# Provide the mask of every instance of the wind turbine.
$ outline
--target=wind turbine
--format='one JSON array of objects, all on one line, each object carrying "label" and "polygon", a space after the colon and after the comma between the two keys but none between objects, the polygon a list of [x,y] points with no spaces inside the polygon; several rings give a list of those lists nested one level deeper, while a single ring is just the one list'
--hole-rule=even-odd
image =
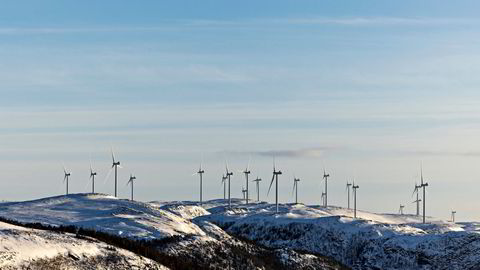
[{"label": "wind turbine", "polygon": [[223,175],[222,174],[222,179],[221,183],[223,184],[224,194],[224,200],[226,200],[226,181],[228,178],[227,176]]},{"label": "wind turbine", "polygon": [[274,180],[275,180],[276,184],[276,196],[275,200],[276,204],[276,213],[278,213],[278,175],[280,175],[283,173],[279,170],[277,171],[275,167],[275,162],[274,160],[273,169],[273,173],[272,178],[267,195],[267,197],[269,193]]},{"label": "wind turbine", "polygon": [[346,184],[346,189],[348,193],[347,198],[347,206],[350,211],[350,188],[352,185],[352,183],[348,183],[348,180]]},{"label": "wind turbine", "polygon": [[92,169],[92,165],[90,165],[90,178],[88,178],[92,180],[92,194],[95,193],[95,177],[97,174],[97,172],[94,172],[93,167]]},{"label": "wind turbine", "polygon": [[452,211],[451,213],[451,217],[452,223],[455,223],[455,217],[456,211]]},{"label": "wind turbine", "polygon": [[294,191],[295,193],[295,204],[298,204],[298,183],[300,180],[299,178],[295,178],[294,176],[294,183],[293,185],[292,196]]},{"label": "wind turbine", "polygon": [[242,189],[243,199],[246,199],[246,195],[247,191],[243,186]]},{"label": "wind turbine", "polygon": [[123,168],[120,166],[120,162],[115,159],[115,154],[114,156],[113,148],[111,149],[112,159],[112,165],[111,169],[115,168],[115,185],[114,196],[117,197],[117,167]]},{"label": "wind turbine", "polygon": [[416,200],[413,202],[416,203],[416,216],[419,216],[420,210],[419,203],[423,200],[419,199],[419,188],[423,187],[421,185],[417,185],[417,183],[415,183],[415,187],[413,192],[412,195],[412,197],[415,193],[416,195]]},{"label": "wind turbine", "polygon": [[246,180],[246,192],[245,196],[246,195],[244,199],[245,199],[247,205],[249,201],[249,191],[248,184],[249,180],[248,182],[249,174],[251,173],[249,169],[250,159],[247,164],[247,166],[245,170],[242,172],[245,174]]},{"label": "wind turbine", "polygon": [[355,185],[354,181],[352,187],[353,188],[354,202],[354,217],[356,220],[356,209],[357,211],[356,203],[357,193],[357,189],[360,187],[357,185]]},{"label": "wind turbine", "polygon": [[71,173],[66,171],[68,170],[64,167],[66,166],[63,166],[64,172],[64,181],[66,184],[66,195],[70,194],[69,193],[69,188],[68,190],[69,184],[69,178],[71,175]]},{"label": "wind turbine", "polygon": [[127,185],[130,184],[131,184],[131,201],[133,201],[133,191],[134,181],[132,180],[136,180],[136,177],[131,174],[130,173],[130,177],[128,183],[127,181]]},{"label": "wind turbine", "polygon": [[425,193],[425,189],[428,185],[428,183],[424,183],[423,176],[423,167],[421,167],[421,183],[420,187],[423,188],[423,222],[425,225],[425,200],[426,202]]},{"label": "wind turbine", "polygon": [[400,203],[399,213],[400,215],[404,215],[404,212],[403,211],[405,206],[401,204]]},{"label": "wind turbine", "polygon": [[328,179],[330,176],[330,175],[326,173],[325,168],[324,169],[323,178],[325,181],[325,194],[324,207],[327,207],[328,203],[327,201],[328,191],[327,187],[328,187],[327,185]]},{"label": "wind turbine", "polygon": [[256,182],[256,187],[257,197],[257,201],[260,201],[259,196],[260,193],[259,188],[259,182],[263,180],[257,177],[255,180],[252,181]]},{"label": "wind turbine", "polygon": [[226,162],[226,176],[228,179],[228,206],[230,210],[231,208],[231,177],[233,174],[234,173],[228,170],[228,165]]},{"label": "wind turbine", "polygon": [[202,191],[203,185],[203,178],[202,174],[203,175],[205,171],[202,168],[202,163],[200,163],[200,165],[199,170],[195,173],[192,175],[198,174],[200,177],[200,205],[203,205]]}]

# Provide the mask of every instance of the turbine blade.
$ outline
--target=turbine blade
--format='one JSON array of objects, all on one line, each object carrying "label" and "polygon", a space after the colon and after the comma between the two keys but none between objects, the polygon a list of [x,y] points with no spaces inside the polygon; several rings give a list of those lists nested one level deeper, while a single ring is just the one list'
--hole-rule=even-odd
[{"label": "turbine blade", "polygon": [[105,184],[109,178],[109,177],[113,170],[113,166],[112,166],[106,175],[105,179],[104,180],[103,184]]},{"label": "turbine blade", "polygon": [[423,165],[421,162],[421,183],[423,186]]},{"label": "turbine blade", "polygon": [[83,189],[84,191],[88,191],[89,189],[88,188],[90,184],[90,181],[86,181],[85,185]]},{"label": "turbine blade", "polygon": [[298,182],[294,181],[292,192],[292,197],[294,194],[295,188],[297,183]]},{"label": "turbine blade", "polygon": [[275,174],[273,174],[271,182],[268,190],[267,195],[268,196],[273,183],[275,176]]},{"label": "turbine blade", "polygon": [[92,160],[90,156],[90,172],[92,175],[93,171]]},{"label": "turbine blade", "polygon": [[113,149],[113,147],[111,148],[112,162],[115,163],[115,157]]}]

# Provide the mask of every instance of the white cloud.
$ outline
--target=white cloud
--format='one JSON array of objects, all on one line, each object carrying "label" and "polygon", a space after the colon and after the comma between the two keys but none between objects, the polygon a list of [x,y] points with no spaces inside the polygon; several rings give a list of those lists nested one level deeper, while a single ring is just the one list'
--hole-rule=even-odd
[{"label": "white cloud", "polygon": [[153,32],[177,30],[181,28],[229,27],[247,27],[297,25],[333,25],[356,26],[406,26],[411,25],[424,26],[433,25],[437,26],[444,25],[475,25],[480,23],[480,20],[473,18],[443,18],[421,17],[376,17],[334,17],[274,18],[249,19],[229,20],[175,20],[165,21],[160,25],[150,26],[128,27],[123,26],[115,27],[104,27],[100,26],[94,27],[0,27],[0,35],[21,35],[44,34],[48,35],[57,34],[107,33],[112,33],[116,32],[120,33],[129,32]]}]

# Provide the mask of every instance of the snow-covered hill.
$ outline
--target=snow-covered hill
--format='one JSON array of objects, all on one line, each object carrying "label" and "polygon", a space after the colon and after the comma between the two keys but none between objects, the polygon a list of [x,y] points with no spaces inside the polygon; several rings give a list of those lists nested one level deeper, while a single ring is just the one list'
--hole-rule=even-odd
[{"label": "snow-covered hill", "polygon": [[168,259],[183,262],[180,266],[170,262],[167,266],[178,269],[193,267],[200,269],[233,267],[239,269],[252,268],[275,269],[301,269],[307,267],[315,269],[339,269],[343,267],[328,257],[355,269],[480,269],[480,223],[470,222],[455,224],[427,217],[428,224],[422,224],[420,218],[412,215],[378,214],[357,210],[357,219],[353,219],[353,211],[339,207],[308,206],[301,204],[280,204],[280,213],[276,214],[274,205],[263,202],[246,205],[239,199],[232,200],[232,209],[227,209],[225,200],[210,200],[201,206],[196,202],[170,202],[160,201],[145,203],[120,200],[107,195],[74,194],[31,201],[0,204],[0,216],[23,222],[38,222],[51,225],[71,225],[98,230],[114,235],[134,239],[165,239],[155,244],[156,249]]},{"label": "snow-covered hill", "polygon": [[[11,219],[24,223],[38,223],[55,226],[70,225],[104,232],[117,236],[143,240],[157,240],[151,243],[165,261],[164,265],[174,269],[223,269],[227,268],[238,269],[303,269],[307,267],[311,269],[343,269],[343,266],[330,259],[316,254],[298,253],[292,250],[279,249],[268,249],[233,237],[218,226],[208,221],[198,218],[210,215],[209,211],[194,202],[163,202],[145,203],[120,200],[110,196],[101,194],[74,194],[66,196],[59,196],[31,201],[0,203],[0,217]],[[216,211],[220,211],[223,200],[215,200],[203,206]],[[234,200],[236,205],[241,205],[241,200]]]},{"label": "snow-covered hill", "polygon": [[212,214],[196,218],[212,222],[218,225],[229,233],[249,239],[266,246],[276,248],[289,248],[329,256],[351,267],[359,269],[480,269],[480,238],[477,223],[466,223],[456,224],[428,218],[428,224],[421,224],[421,218],[411,215],[377,214],[361,211],[357,211],[357,219],[352,219],[353,211],[337,207],[330,207],[306,206],[302,204],[291,204],[281,205],[279,214],[275,214],[273,205],[263,203],[239,206],[225,212],[224,206],[216,206],[207,210]]},{"label": "snow-covered hill", "polygon": [[0,269],[93,269],[92,265],[97,269],[168,269],[158,263],[125,250],[113,247],[95,240],[86,238],[80,239],[71,234],[64,234],[25,228],[0,222]]},{"label": "snow-covered hill", "polygon": [[28,223],[37,222],[50,225],[72,225],[80,227],[89,228],[113,234],[132,238],[143,239],[160,239],[175,235],[184,235],[189,234],[204,235],[203,231],[193,223],[169,211],[163,210],[150,204],[135,201],[121,200],[109,195],[99,194],[73,194],[66,196],[60,196],[24,202],[0,203],[0,215],[6,217],[11,217],[18,221]]}]

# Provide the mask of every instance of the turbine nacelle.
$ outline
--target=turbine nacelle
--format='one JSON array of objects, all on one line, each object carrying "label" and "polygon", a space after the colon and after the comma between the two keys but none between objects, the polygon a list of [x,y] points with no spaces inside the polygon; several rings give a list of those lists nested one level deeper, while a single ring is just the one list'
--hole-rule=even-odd
[{"label": "turbine nacelle", "polygon": [[133,183],[133,180],[136,180],[136,177],[135,176],[131,174],[128,183],[127,181],[127,186],[129,183]]}]

